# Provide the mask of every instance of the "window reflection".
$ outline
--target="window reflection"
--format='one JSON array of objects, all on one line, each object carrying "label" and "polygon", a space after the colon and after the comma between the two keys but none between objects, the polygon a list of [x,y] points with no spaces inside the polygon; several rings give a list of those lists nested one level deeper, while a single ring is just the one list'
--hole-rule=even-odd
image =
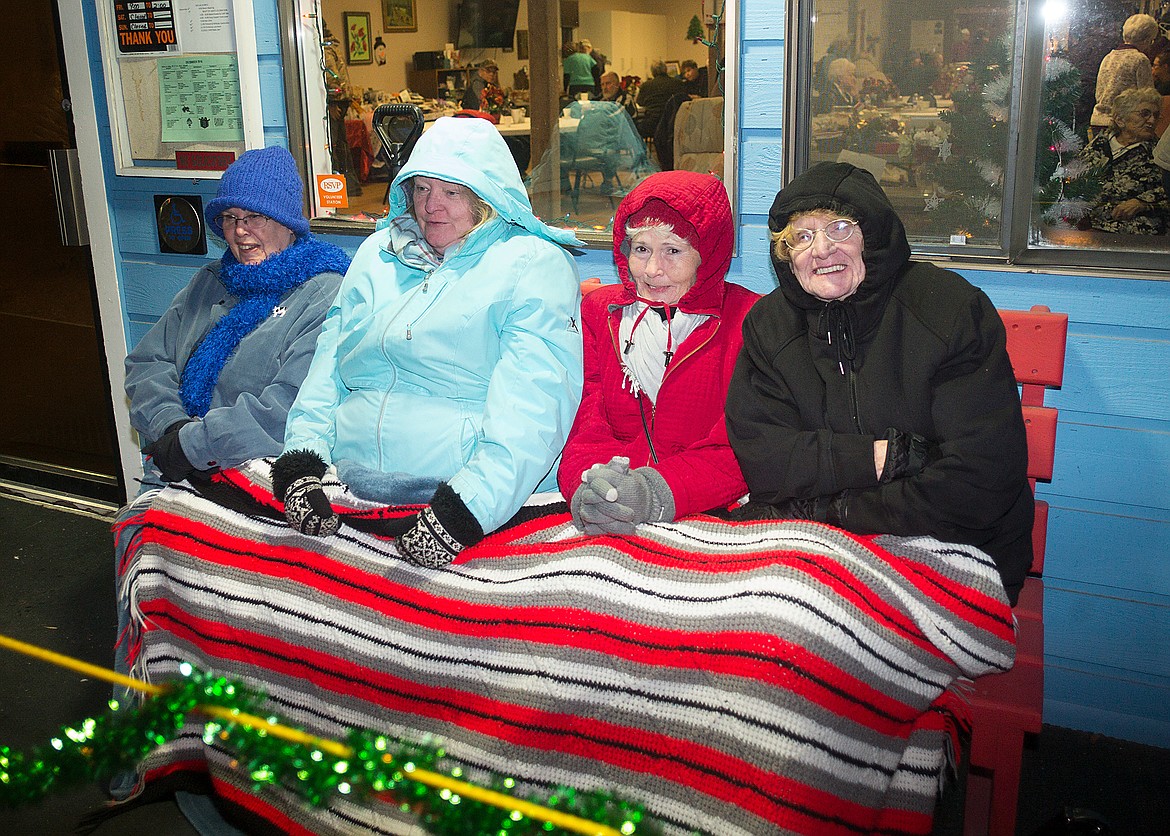
[{"label": "window reflection", "polygon": [[[915,249],[1037,263],[1157,267],[1141,254],[1169,250],[1170,204],[1164,180],[1170,180],[1170,139],[1160,143],[1170,121],[1170,54],[1164,28],[1170,23],[1170,3],[1123,3],[1118,0],[1028,0],[1020,4],[998,0],[975,6],[950,0],[917,4],[855,0],[808,0],[800,19],[812,22],[798,33],[803,58],[798,73],[807,95],[797,101],[797,123],[808,127],[798,141],[797,166],[823,160],[845,160],[874,172],[902,216]],[[1120,98],[1125,111],[1094,119],[1094,108],[1121,63],[1131,70],[1131,96]],[[1152,16],[1139,27],[1134,22],[1148,12]]]},{"label": "window reflection", "polygon": [[[371,119],[377,105],[407,98],[425,110],[429,120],[472,108],[471,99],[494,120],[525,176],[534,207],[543,218],[587,233],[607,234],[619,199],[642,178],[666,165],[722,173],[725,126],[722,96],[709,96],[726,83],[702,39],[687,38],[695,11],[667,0],[640,1],[637,13],[608,3],[559,2],[561,29],[555,33],[557,66],[536,67],[542,52],[528,26],[529,0],[520,0],[511,31],[481,38],[457,28],[461,4],[444,0],[418,0],[415,31],[383,31],[381,0],[302,0],[319,11],[315,26],[323,44],[327,26],[335,36],[332,50],[344,53],[343,13],[370,11],[372,32],[384,41],[386,63],[346,63],[343,73],[323,67],[305,71],[307,95],[311,96],[316,82],[307,75],[321,71],[327,89],[336,88],[338,75],[345,75],[352,103],[342,120],[330,122],[327,108],[310,101],[305,104],[309,149],[332,147],[332,153],[313,153],[312,173],[339,173],[347,183],[347,205],[330,207],[319,199],[314,206],[314,219],[355,222],[363,230],[385,211],[388,176]],[[662,131],[647,130],[637,98],[655,60],[664,63],[682,95],[666,104]],[[575,77],[570,98],[561,61],[580,52],[584,53],[597,67],[593,85]],[[533,90],[534,70],[544,70],[558,89],[551,93]],[[543,110],[556,125],[534,127],[532,116]],[[698,97],[713,99],[700,108],[691,102]],[[314,44],[307,54],[330,52]],[[675,127],[683,136],[676,154]],[[713,28],[706,26],[705,39],[713,38]],[[556,101],[533,101],[542,94]]]},{"label": "window reflection", "polygon": [[881,183],[905,222],[911,240],[924,243],[997,246],[1001,235],[1004,177],[1010,110],[1014,4],[999,2],[976,8],[963,4],[936,4],[926,13],[902,3],[860,3],[855,0],[822,0],[815,4],[815,25],[812,42],[810,161],[841,160],[869,170]]}]

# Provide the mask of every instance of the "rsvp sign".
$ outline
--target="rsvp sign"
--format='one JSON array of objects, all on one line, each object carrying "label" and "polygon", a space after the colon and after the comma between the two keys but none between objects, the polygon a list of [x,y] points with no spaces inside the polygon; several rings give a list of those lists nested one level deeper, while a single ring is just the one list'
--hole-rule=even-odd
[{"label": "rsvp sign", "polygon": [[177,43],[172,0],[113,0],[118,46],[120,53],[132,53],[164,52]]}]

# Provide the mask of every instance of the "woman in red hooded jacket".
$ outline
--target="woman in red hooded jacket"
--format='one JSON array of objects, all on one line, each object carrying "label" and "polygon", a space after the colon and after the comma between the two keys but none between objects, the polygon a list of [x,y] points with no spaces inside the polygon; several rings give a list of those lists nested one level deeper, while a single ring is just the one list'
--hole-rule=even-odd
[{"label": "woman in red hooded jacket", "polygon": [[588,534],[629,534],[639,523],[668,521],[726,506],[746,493],[746,485],[727,437],[724,415],[726,392],[742,342],[742,321],[758,295],[724,280],[731,258],[734,229],[725,186],[713,176],[684,171],[667,171],[649,176],[626,196],[615,215],[614,256],[621,282],[593,291],[583,301],[585,376],[582,402],[565,447],[558,475],[561,492],[569,500],[575,524]]}]

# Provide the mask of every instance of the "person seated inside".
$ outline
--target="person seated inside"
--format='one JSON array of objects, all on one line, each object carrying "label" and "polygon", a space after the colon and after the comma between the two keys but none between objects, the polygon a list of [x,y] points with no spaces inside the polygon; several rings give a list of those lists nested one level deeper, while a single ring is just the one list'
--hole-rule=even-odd
[{"label": "person seated inside", "polygon": [[614,258],[621,282],[588,293],[582,305],[585,350],[585,382],[582,402],[562,455],[558,478],[561,493],[569,500],[574,523],[587,534],[631,534],[639,524],[674,520],[695,513],[724,508],[747,491],[726,435],[723,405],[741,341],[741,323],[757,295],[725,280],[732,253],[733,223],[725,186],[712,175],[675,171],[652,174],[635,187],[619,205],[614,224]]},{"label": "person seated inside", "polygon": [[645,138],[653,137],[667,104],[673,97],[684,93],[682,81],[678,78],[668,74],[665,62],[659,59],[651,63],[651,78],[642,84],[638,94],[637,105],[642,112],[637,121],[639,134]]},{"label": "person seated inside", "polygon": [[441,566],[510,519],[535,490],[556,490],[555,466],[580,400],[582,380],[579,279],[569,248],[581,244],[571,232],[547,226],[534,215],[518,169],[498,130],[486,120],[443,117],[424,133],[392,184],[388,215],[358,250],[323,327],[311,367],[289,415],[282,456],[272,465],[273,495],[282,502],[289,525],[300,533],[324,536],[338,531],[339,520],[321,486],[329,465],[357,497],[389,505],[429,503],[398,541],[399,553],[421,565]]},{"label": "person seated inside", "polygon": [[499,69],[495,61],[488,58],[477,66],[475,75],[471,77],[465,89],[461,103],[461,107],[466,110],[487,111],[487,105],[484,99],[485,90],[490,86],[498,87]]},{"label": "person seated inside", "polygon": [[[649,165],[645,144],[637,134],[636,127],[626,109],[616,102],[601,101],[581,110],[581,116],[575,132],[562,135],[561,163],[565,180],[574,175],[569,187],[575,202],[578,198],[582,176],[592,172],[600,173],[599,195],[609,196],[618,192],[640,175],[644,176]],[[621,182],[624,175],[627,179],[626,183]]]},{"label": "person seated inside", "polygon": [[709,96],[708,87],[708,70],[706,66],[699,67],[696,61],[689,59],[681,61],[680,69],[683,81],[684,92],[692,99],[705,97]]},{"label": "person seated inside", "polygon": [[1082,227],[1113,233],[1159,235],[1166,231],[1170,210],[1161,170],[1154,160],[1155,125],[1161,108],[1162,97],[1153,86],[1123,91],[1112,101],[1111,127],[1096,134],[1077,156],[1088,168],[1087,173],[1100,181],[1100,190],[1087,215],[1081,222]]},{"label": "person seated inside", "polygon": [[1162,98],[1162,102],[1158,119],[1155,128],[1155,135],[1160,138],[1170,124],[1170,49],[1164,49],[1153,58],[1151,70],[1152,84]]},{"label": "person seated inside", "polygon": [[955,272],[912,260],[903,224],[872,174],[848,164],[825,162],[810,168],[777,193],[768,218],[773,241],[772,261],[780,286],[757,303],[745,320],[743,348],[729,388],[726,409],[729,438],[751,492],[751,500],[734,517],[814,520],[860,534],[930,535],[944,542],[977,546],[994,560],[1009,600],[1014,606],[1032,560],[1033,495],[1027,477],[1027,446],[1019,394],[1007,352],[1005,326],[988,297]]},{"label": "person seated inside", "polygon": [[856,68],[853,62],[846,58],[835,59],[829,66],[828,73],[828,86],[824,93],[816,100],[821,113],[829,112],[836,108],[851,108],[856,106],[859,101],[860,86],[856,74]]},{"label": "person seated inside", "polygon": [[622,89],[619,76],[616,72],[609,71],[600,76],[601,100],[616,103],[626,110],[632,118],[636,114],[635,105],[626,91]]}]

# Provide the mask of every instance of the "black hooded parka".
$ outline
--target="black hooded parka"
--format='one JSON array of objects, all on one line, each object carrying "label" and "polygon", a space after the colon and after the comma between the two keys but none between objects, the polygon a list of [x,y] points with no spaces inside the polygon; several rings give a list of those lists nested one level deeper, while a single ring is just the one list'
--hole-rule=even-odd
[{"label": "black hooded parka", "polygon": [[[776,196],[768,221],[774,233],[783,229],[794,214],[820,208],[839,211],[858,220],[864,240],[865,277],[852,296],[826,303],[803,290],[789,263],[772,256],[780,287],[755,304],[744,322],[744,343],[730,387],[726,411],[730,439],[754,501],[778,504],[787,500],[834,496],[839,526],[859,534],[932,535],[943,541],[974,545],[993,557],[1011,602],[1015,603],[1032,558],[1033,497],[1026,476],[1027,448],[1019,394],[1007,353],[1004,324],[987,296],[959,275],[927,263],[912,262],[903,224],[873,176],[845,163],[821,163],[804,172]],[[874,444],[892,429],[923,436],[933,447],[928,463],[919,472],[879,484],[874,465]]]}]

